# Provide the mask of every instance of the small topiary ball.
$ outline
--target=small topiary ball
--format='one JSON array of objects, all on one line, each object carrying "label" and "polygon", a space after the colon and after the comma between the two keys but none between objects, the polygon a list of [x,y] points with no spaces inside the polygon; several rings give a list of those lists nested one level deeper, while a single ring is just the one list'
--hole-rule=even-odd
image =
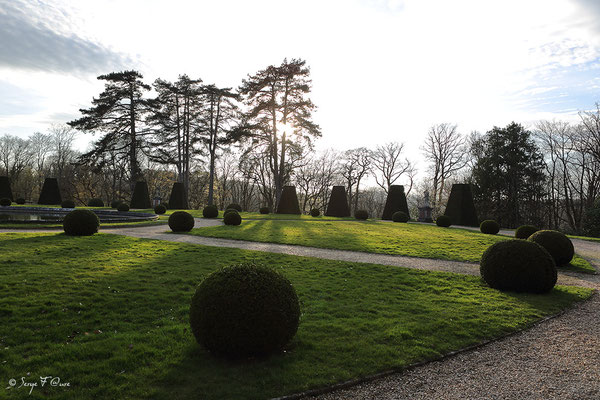
[{"label": "small topiary ball", "polygon": [[498,233],[500,231],[500,227],[498,223],[496,221],[492,220],[484,220],[480,225],[480,231],[485,234],[490,234],[494,235]]},{"label": "small topiary ball", "polygon": [[114,200],[110,203],[110,207],[114,209],[117,209],[119,205],[120,203],[121,205],[121,201],[119,200]]},{"label": "small topiary ball", "polygon": [[226,211],[223,217],[224,224],[227,225],[232,225],[236,226],[241,224],[242,219],[240,215],[236,210],[231,209],[227,211]]},{"label": "small topiary ball", "polygon": [[556,266],[552,257],[543,247],[533,242],[514,239],[496,243],[488,248],[483,254],[480,265],[480,272],[483,279],[490,287],[505,291],[537,293],[545,293],[549,291],[555,286],[557,279],[557,273]]},{"label": "small topiary ball", "polygon": [[75,204],[73,200],[63,200],[61,204],[61,208],[75,208]]},{"label": "small topiary ball", "polygon": [[160,204],[154,208],[154,212],[157,214],[165,214],[167,209],[166,208],[164,205]]},{"label": "small topiary ball", "polygon": [[206,218],[216,218],[218,215],[218,210],[216,206],[214,205],[208,205],[203,208],[203,217]]},{"label": "small topiary ball", "polygon": [[440,227],[447,227],[451,226],[451,218],[445,215],[440,215],[436,220],[436,225]]},{"label": "small topiary ball", "polygon": [[364,210],[356,210],[355,213],[355,218],[359,220],[367,220],[369,216],[368,211]]},{"label": "small topiary ball", "polygon": [[126,203],[122,203],[118,205],[117,210],[120,212],[128,212],[130,209],[129,205]]},{"label": "small topiary ball", "polygon": [[16,201],[17,204],[22,205],[26,203],[25,199],[23,198],[17,198]]},{"label": "small topiary ball", "polygon": [[526,239],[533,234],[538,231],[540,229],[536,227],[531,225],[523,225],[519,227],[518,227],[515,232],[515,238],[522,239]]},{"label": "small topiary ball", "polygon": [[239,212],[243,211],[242,210],[242,208],[239,204],[235,203],[231,203],[226,207],[226,211],[228,209],[233,209]]},{"label": "small topiary ball", "polygon": [[270,211],[269,207],[263,206],[265,207],[260,207],[259,211],[261,215],[262,214],[269,214],[270,212]]},{"label": "small topiary ball", "polygon": [[88,206],[91,207],[104,207],[104,204],[102,200],[98,198],[93,198],[88,201]]},{"label": "small topiary ball", "polygon": [[63,220],[63,225],[64,231],[67,235],[76,236],[89,236],[97,233],[100,223],[98,216],[93,211],[85,209],[77,209],[68,213]]},{"label": "small topiary ball", "polygon": [[244,263],[223,268],[211,274],[200,283],[192,299],[190,309],[190,325],[197,342],[213,354],[230,358],[240,358],[252,356],[264,356],[282,350],[296,334],[299,325],[300,309],[297,295],[289,280],[277,272],[264,266],[250,263]]},{"label": "small topiary ball", "polygon": [[570,239],[564,234],[560,232],[552,230],[540,230],[531,235],[527,240],[539,244],[547,250],[553,258],[557,266],[561,266],[570,263],[574,255],[574,246]]},{"label": "small topiary ball", "polygon": [[320,216],[320,210],[316,208],[314,208],[310,210],[310,213],[312,217],[316,217]]},{"label": "small topiary ball", "polygon": [[405,212],[401,211],[396,211],[392,216],[392,221],[395,222],[401,222],[405,223],[408,222],[409,218],[407,214]]},{"label": "small topiary ball", "polygon": [[168,220],[168,224],[170,228],[173,232],[189,232],[194,226],[195,222],[193,216],[187,212],[183,211],[175,211],[170,215]]},{"label": "small topiary ball", "polygon": [[10,199],[6,198],[2,198],[1,200],[0,198],[0,206],[5,206],[3,207],[9,206],[13,203],[12,202]]}]

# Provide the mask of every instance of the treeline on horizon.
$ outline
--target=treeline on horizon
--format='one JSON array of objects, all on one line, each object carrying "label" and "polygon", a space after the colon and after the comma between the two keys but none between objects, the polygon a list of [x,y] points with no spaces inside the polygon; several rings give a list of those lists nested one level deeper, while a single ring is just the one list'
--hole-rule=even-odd
[{"label": "treeline on horizon", "polygon": [[[393,142],[343,151],[332,149],[316,154],[312,143],[321,136],[321,128],[311,119],[315,106],[310,99],[311,85],[310,70],[302,59],[286,60],[279,66],[271,65],[242,80],[238,88],[221,88],[181,74],[175,82],[158,79],[149,86],[138,71],[115,72],[97,77],[105,82],[105,90],[92,100],[90,108],[80,110],[82,117],[62,125],[52,125],[46,134],[35,132],[27,140],[6,134],[0,137],[0,175],[10,176],[15,195],[34,203],[45,177],[58,177],[64,197],[85,205],[90,198],[101,198],[107,203],[117,200],[128,201],[135,181],[146,180],[152,195],[167,201],[173,182],[182,182],[192,209],[215,203],[220,208],[231,202],[239,203],[245,210],[256,211],[261,205],[275,209],[283,186],[289,184],[296,186],[302,210],[307,213],[313,208],[325,209],[333,185],[346,185],[350,209],[366,209],[372,217],[380,217],[389,185],[404,184],[413,217],[425,191],[429,192],[435,216],[443,212],[452,183],[472,183],[479,219],[495,219],[504,227],[514,227],[525,223],[577,233],[590,232],[591,216],[597,211],[600,188],[600,109],[580,113],[580,122],[540,121],[531,131],[514,122],[505,127],[494,127],[486,133],[461,134],[457,126],[449,123],[435,124],[426,134],[421,149],[427,164],[424,178],[417,180],[416,164],[406,156],[403,142]],[[77,132],[98,134],[97,138],[86,153],[75,152],[73,142]],[[372,177],[378,186],[364,187],[367,177]]]}]

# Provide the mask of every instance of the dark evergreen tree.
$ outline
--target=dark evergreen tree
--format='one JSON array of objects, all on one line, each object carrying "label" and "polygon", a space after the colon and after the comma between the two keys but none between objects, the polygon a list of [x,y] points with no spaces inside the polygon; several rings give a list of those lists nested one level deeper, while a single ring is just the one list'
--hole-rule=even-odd
[{"label": "dark evergreen tree", "polygon": [[110,152],[116,153],[120,159],[126,159],[129,170],[129,176],[131,188],[142,176],[139,160],[139,154],[143,146],[145,132],[139,128],[148,109],[149,100],[143,98],[143,93],[151,88],[142,82],[143,75],[136,71],[122,71],[99,76],[98,79],[106,81],[104,90],[98,97],[92,100],[92,107],[88,109],[80,109],[83,117],[67,123],[72,127],[85,132],[100,132],[104,135],[94,143],[93,150],[80,156],[81,162],[94,164],[101,169],[105,159],[103,155]]},{"label": "dark evergreen tree", "polygon": [[403,185],[390,185],[386,201],[381,219],[384,220],[391,220],[394,213],[398,211],[403,211],[410,219],[410,215],[406,198]]},{"label": "dark evergreen tree", "polygon": [[340,217],[347,217],[351,215],[350,210],[348,205],[348,201],[345,188],[344,186],[334,186],[330,196],[329,202],[327,208],[325,215],[327,216]]},{"label": "dark evergreen tree", "polygon": [[453,225],[472,226],[479,226],[479,222],[473,198],[472,189],[470,184],[453,184],[446,208],[444,214],[450,218]]},{"label": "dark evergreen tree", "polygon": [[185,189],[182,183],[176,181],[173,185],[171,193],[168,204],[168,209],[188,209],[187,197],[185,194]]},{"label": "dark evergreen tree", "polygon": [[62,201],[57,178],[46,178],[43,185],[38,202],[38,204],[43,205],[61,205]]},{"label": "dark evergreen tree", "polygon": [[284,186],[282,192],[280,200],[276,213],[279,214],[301,214],[297,195],[295,186]]},{"label": "dark evergreen tree", "polygon": [[12,201],[14,201],[12,192],[10,178],[7,176],[0,176],[0,198],[6,198]]},{"label": "dark evergreen tree", "polygon": [[130,204],[130,208],[143,209],[151,208],[151,203],[148,188],[147,182],[143,181],[138,181],[135,185],[133,192],[132,197]]}]

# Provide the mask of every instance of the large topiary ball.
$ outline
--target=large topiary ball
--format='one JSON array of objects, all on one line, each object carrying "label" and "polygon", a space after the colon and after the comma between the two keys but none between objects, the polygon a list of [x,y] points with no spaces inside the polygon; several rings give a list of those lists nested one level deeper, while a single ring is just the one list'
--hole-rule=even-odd
[{"label": "large topiary ball", "polygon": [[316,217],[320,216],[320,210],[316,208],[314,208],[310,210],[310,213],[312,217]]},{"label": "large topiary ball", "polygon": [[12,202],[10,199],[6,198],[1,198],[0,201],[0,206],[5,206],[3,207],[9,206],[13,203]]},{"label": "large topiary ball", "polygon": [[231,203],[226,207],[226,211],[228,209],[233,209],[239,212],[243,211],[242,210],[242,208],[239,204],[235,203]]},{"label": "large topiary ball", "polygon": [[121,205],[121,201],[119,200],[114,200],[110,203],[110,207],[114,209],[117,209],[119,205],[120,203]]},{"label": "large topiary ball", "polygon": [[167,209],[166,208],[164,205],[160,204],[154,208],[154,212],[157,214],[165,214]]},{"label": "large topiary ball", "polygon": [[88,201],[88,206],[91,207],[104,207],[104,203],[103,203],[102,199],[98,198],[93,198]]},{"label": "large topiary ball", "polygon": [[75,208],[75,204],[73,200],[65,200],[61,202],[61,208]]},{"label": "large topiary ball", "polygon": [[443,215],[441,215],[437,217],[436,221],[436,225],[440,227],[447,227],[451,226],[451,219],[449,216]]},{"label": "large topiary ball", "polygon": [[183,211],[175,211],[170,215],[168,220],[168,224],[170,228],[173,232],[189,232],[194,226],[195,222],[193,216],[187,212]]},{"label": "large topiary ball", "polygon": [[490,234],[494,235],[498,233],[500,231],[500,227],[498,223],[496,221],[492,220],[484,220],[480,225],[480,231],[485,234]]},{"label": "large topiary ball", "polygon": [[515,232],[515,238],[522,239],[526,239],[533,234],[538,231],[540,229],[536,227],[531,225],[522,225],[517,228]]},{"label": "large topiary ball", "polygon": [[130,206],[126,203],[122,203],[118,205],[117,210],[120,212],[128,212],[130,210]]},{"label": "large topiary ball", "polygon": [[214,205],[208,205],[203,208],[203,217],[206,218],[216,218],[218,215],[218,208]]},{"label": "large topiary ball", "polygon": [[401,222],[405,223],[408,222],[409,218],[409,217],[405,212],[401,211],[398,211],[392,214],[392,221],[395,222]]},{"label": "large topiary ball", "polygon": [[226,211],[223,217],[223,221],[225,225],[232,225],[236,226],[241,224],[242,219],[240,215],[237,211],[232,209],[233,210],[230,210]]},{"label": "large topiary ball", "polygon": [[264,207],[260,207],[259,211],[261,215],[262,214],[269,214],[270,212],[270,211],[269,207],[265,206]]},{"label": "large topiary ball", "polygon": [[574,246],[570,239],[564,234],[560,232],[552,230],[540,230],[531,235],[527,240],[537,243],[546,249],[553,258],[557,266],[561,266],[570,263],[574,255]]},{"label": "large topiary ball", "polygon": [[355,213],[355,218],[359,220],[367,220],[369,217],[368,211],[364,210],[356,210]]},{"label": "large topiary ball", "polygon": [[556,266],[552,257],[543,247],[533,242],[514,239],[496,243],[488,248],[483,254],[480,265],[480,272],[483,279],[490,287],[502,290],[519,292],[542,293],[550,291],[557,282],[557,273]]},{"label": "large topiary ball", "polygon": [[89,236],[97,233],[100,223],[98,216],[93,211],[85,209],[78,209],[70,212],[64,217],[63,224],[64,231],[67,235],[76,236]]},{"label": "large topiary ball", "polygon": [[17,198],[16,201],[16,203],[20,205],[24,205],[26,202],[27,201],[23,198]]},{"label": "large topiary ball", "polygon": [[214,354],[232,358],[239,358],[251,356],[263,356],[283,349],[295,335],[299,326],[300,308],[297,295],[289,280],[274,270],[260,265],[246,263],[226,267],[211,274],[199,285],[192,299],[190,309],[190,321],[191,329],[198,343]]}]

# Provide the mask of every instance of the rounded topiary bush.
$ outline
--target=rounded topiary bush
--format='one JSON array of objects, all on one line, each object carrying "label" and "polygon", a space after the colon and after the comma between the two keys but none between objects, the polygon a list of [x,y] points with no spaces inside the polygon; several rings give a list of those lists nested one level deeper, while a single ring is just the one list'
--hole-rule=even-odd
[{"label": "rounded topiary bush", "polygon": [[198,343],[214,354],[231,358],[239,358],[253,356],[264,356],[283,349],[296,333],[299,325],[300,309],[297,295],[289,280],[274,270],[260,265],[246,263],[226,267],[211,274],[199,285],[192,299],[190,309],[190,321],[191,329]]},{"label": "rounded topiary bush", "polygon": [[364,210],[356,210],[355,213],[355,218],[359,220],[367,220],[369,217],[368,211]]},{"label": "rounded topiary bush", "polygon": [[223,217],[223,221],[225,225],[232,225],[236,226],[241,224],[242,219],[240,215],[236,210],[231,209],[227,211],[226,211]]},{"label": "rounded topiary bush", "polygon": [[61,208],[75,208],[75,204],[73,200],[65,200],[61,202]]},{"label": "rounded topiary bush", "polygon": [[193,216],[187,212],[183,211],[175,211],[170,215],[168,220],[168,224],[170,228],[173,232],[189,232],[194,226],[195,222]]},{"label": "rounded topiary bush", "polygon": [[218,215],[218,208],[214,205],[208,205],[204,207],[202,212],[204,218],[216,218]]},{"label": "rounded topiary bush", "polygon": [[104,207],[104,202],[99,198],[93,198],[88,201],[88,206],[91,207]]},{"label": "rounded topiary bush", "polygon": [[515,232],[515,238],[522,239],[526,239],[533,234],[538,231],[540,229],[536,227],[531,225],[522,225],[517,228]]},{"label": "rounded topiary bush", "polygon": [[24,198],[17,198],[16,201],[16,203],[20,205],[24,205],[26,202]]},{"label": "rounded topiary bush", "polygon": [[0,206],[5,206],[3,207],[9,206],[13,203],[12,202],[10,199],[6,198],[1,198],[0,201]]},{"label": "rounded topiary bush", "polygon": [[128,212],[130,210],[130,206],[126,203],[122,203],[118,205],[117,210],[120,212]]},{"label": "rounded topiary bush", "polygon": [[269,207],[265,206],[264,207],[260,207],[259,211],[261,215],[262,214],[269,214],[270,212],[270,211]]},{"label": "rounded topiary bush", "polygon": [[119,205],[120,203],[121,205],[121,201],[119,200],[114,200],[110,203],[110,207],[114,209],[117,209]]},{"label": "rounded topiary bush", "polygon": [[404,222],[402,223],[408,222],[409,218],[409,217],[405,212],[401,211],[398,211],[392,214],[392,221],[395,222]]},{"label": "rounded topiary bush", "polygon": [[226,211],[228,209],[233,209],[239,212],[243,211],[242,210],[242,208],[239,204],[235,203],[231,203],[226,207]]},{"label": "rounded topiary bush", "polygon": [[78,236],[89,236],[97,233],[100,222],[98,216],[93,211],[85,209],[78,209],[70,212],[64,217],[63,224],[64,231],[67,235]]},{"label": "rounded topiary bush", "polygon": [[500,227],[498,223],[496,221],[492,220],[484,220],[480,225],[480,231],[485,234],[490,234],[494,235],[498,233],[500,231]]},{"label": "rounded topiary bush", "polygon": [[437,217],[436,221],[436,225],[440,227],[447,227],[451,226],[451,218],[445,215],[441,215]]},{"label": "rounded topiary bush", "polygon": [[314,208],[310,210],[310,215],[313,217],[317,217],[321,215],[319,214],[321,214],[319,209],[315,208]]},{"label": "rounded topiary bush", "polygon": [[555,263],[551,255],[541,246],[533,242],[514,239],[496,243],[488,248],[483,254],[480,265],[480,272],[483,279],[490,287],[502,290],[519,292],[542,293],[550,291],[557,282],[557,272]]},{"label": "rounded topiary bush", "polygon": [[164,205],[160,204],[154,208],[154,212],[157,214],[165,214],[167,209],[166,208]]},{"label": "rounded topiary bush", "polygon": [[570,239],[564,234],[560,232],[552,230],[540,230],[531,235],[527,240],[538,244],[545,248],[554,260],[557,266],[561,266],[570,263],[574,255],[574,246]]}]

